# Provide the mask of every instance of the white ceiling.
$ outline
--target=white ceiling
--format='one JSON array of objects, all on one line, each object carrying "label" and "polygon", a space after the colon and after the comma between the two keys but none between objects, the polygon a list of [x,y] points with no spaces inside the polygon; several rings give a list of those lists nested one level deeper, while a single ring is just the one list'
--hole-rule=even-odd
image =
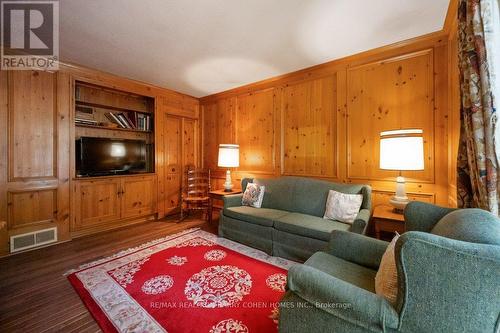
[{"label": "white ceiling", "polygon": [[442,29],[449,0],[119,0],[61,0],[60,5],[60,56],[63,61],[68,61],[161,86],[199,97],[222,91],[385,45]]}]

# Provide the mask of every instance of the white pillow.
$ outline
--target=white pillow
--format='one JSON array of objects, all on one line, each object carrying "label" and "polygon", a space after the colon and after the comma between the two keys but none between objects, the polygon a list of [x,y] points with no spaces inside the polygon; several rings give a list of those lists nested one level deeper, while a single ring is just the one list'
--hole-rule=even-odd
[{"label": "white pillow", "polygon": [[381,262],[375,278],[375,288],[376,294],[382,296],[388,300],[391,304],[395,305],[397,299],[398,285],[398,278],[395,255],[395,245],[400,235],[396,233],[396,236],[392,240],[388,246],[381,260]]},{"label": "white pillow", "polygon": [[253,183],[248,183],[242,198],[242,205],[251,206],[251,207],[260,208],[262,203],[265,191],[265,186],[263,186]]},{"label": "white pillow", "polygon": [[330,190],[328,195],[324,217],[324,219],[329,219],[352,224],[358,214],[363,201],[363,194],[347,194],[339,192],[332,190]]}]

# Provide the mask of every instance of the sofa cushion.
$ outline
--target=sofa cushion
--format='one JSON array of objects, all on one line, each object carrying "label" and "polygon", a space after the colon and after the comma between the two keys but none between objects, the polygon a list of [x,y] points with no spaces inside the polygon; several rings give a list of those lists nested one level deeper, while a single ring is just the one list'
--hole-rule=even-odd
[{"label": "sofa cushion", "polygon": [[495,245],[500,245],[500,220],[492,214],[486,211],[479,209],[461,209],[452,212],[446,215],[435,225],[431,231],[431,233],[437,235],[453,239],[474,243],[488,244]]},{"label": "sofa cushion", "polygon": [[235,207],[224,208],[224,215],[232,218],[242,220],[247,222],[264,226],[273,227],[273,220],[290,213],[285,211],[273,209],[265,208],[257,208],[246,206],[239,206]]},{"label": "sofa cushion", "polygon": [[256,184],[265,186],[265,192],[261,207],[264,208],[269,208],[287,211],[293,211],[293,196],[295,184],[295,180],[287,177],[280,177],[282,178],[266,179],[255,179],[252,181]]},{"label": "sofa cushion", "polygon": [[278,230],[298,235],[317,239],[327,241],[330,239],[330,233],[334,230],[349,230],[350,226],[351,225],[335,221],[327,220],[319,217],[298,213],[291,213],[275,218],[274,224],[274,228]]},{"label": "sofa cushion", "polygon": [[309,266],[322,271],[341,280],[357,286],[371,292],[375,293],[375,281],[376,271],[339,258],[328,254],[324,252],[317,252],[304,263]]},{"label": "sofa cushion", "polygon": [[294,179],[295,181],[294,199],[292,208],[288,210],[295,212],[321,217],[324,216],[328,194],[330,190],[334,190],[338,192],[349,194],[362,194],[364,186],[357,184],[341,184],[320,180],[295,177],[286,177],[291,180]]}]

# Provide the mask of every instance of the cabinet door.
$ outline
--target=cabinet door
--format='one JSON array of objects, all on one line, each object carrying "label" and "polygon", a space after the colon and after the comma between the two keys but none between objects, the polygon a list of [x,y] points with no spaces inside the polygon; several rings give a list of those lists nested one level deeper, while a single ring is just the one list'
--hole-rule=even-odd
[{"label": "cabinet door", "polygon": [[182,175],[182,118],[170,115],[166,115],[165,124],[166,147],[165,148],[166,153],[165,156],[166,165],[165,174],[165,188],[166,208],[165,210],[167,214],[175,212],[179,208],[180,202],[180,195]]},{"label": "cabinet door", "polygon": [[122,218],[126,218],[138,216],[148,215],[156,213],[156,185],[155,176],[145,176],[143,177],[137,177],[123,178],[122,181],[121,201],[122,213]]},{"label": "cabinet door", "polygon": [[119,179],[102,179],[104,180],[82,181],[77,181],[75,191],[75,217],[74,230],[80,230],[111,221],[120,219],[120,196],[121,188]]}]

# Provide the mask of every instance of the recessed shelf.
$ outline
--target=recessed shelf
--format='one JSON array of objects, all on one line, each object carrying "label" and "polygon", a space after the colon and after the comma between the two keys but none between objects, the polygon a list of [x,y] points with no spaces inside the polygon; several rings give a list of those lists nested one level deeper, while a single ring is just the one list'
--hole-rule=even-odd
[{"label": "recessed shelf", "polygon": [[108,130],[117,131],[131,132],[142,133],[153,133],[153,131],[147,131],[135,129],[122,128],[118,127],[109,127],[105,126],[93,125],[81,124],[75,123],[76,128],[77,127],[92,128]]}]

